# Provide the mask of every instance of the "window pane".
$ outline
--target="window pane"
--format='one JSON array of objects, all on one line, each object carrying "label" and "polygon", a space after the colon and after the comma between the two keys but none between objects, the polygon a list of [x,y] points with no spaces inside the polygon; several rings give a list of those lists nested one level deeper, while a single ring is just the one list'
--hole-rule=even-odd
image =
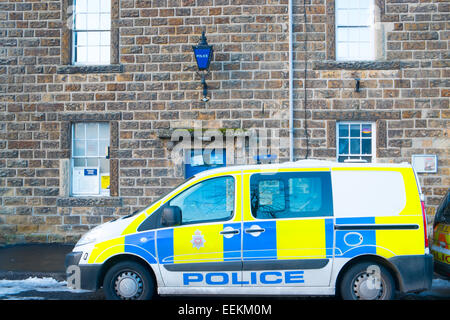
[{"label": "window pane", "polygon": [[94,64],[99,63],[100,59],[100,47],[94,46],[92,47],[88,47],[88,59],[87,63]]},{"label": "window pane", "polygon": [[74,135],[75,139],[79,140],[80,139],[84,139],[85,137],[85,124],[83,123],[76,123],[74,129]]},{"label": "window pane", "polygon": [[87,10],[87,4],[88,0],[75,0],[75,8],[76,12],[86,12]]},{"label": "window pane", "polygon": [[372,135],[372,125],[370,124],[362,124],[362,137],[371,137]]},{"label": "window pane", "polygon": [[109,64],[110,62],[110,47],[108,46],[104,46],[100,47],[100,57],[99,64]]},{"label": "window pane", "polygon": [[85,141],[83,140],[76,140],[74,141],[73,156],[84,156],[85,154]]},{"label": "window pane", "polygon": [[101,0],[100,5],[100,12],[109,13],[110,13],[111,9],[111,1],[109,0]]},{"label": "window pane", "polygon": [[78,30],[83,30],[87,29],[87,15],[83,13],[77,13],[75,17],[75,28]]},{"label": "window pane", "polygon": [[86,123],[86,131],[87,139],[98,139],[98,124],[96,123]]},{"label": "window pane", "polygon": [[110,171],[110,164],[109,159],[101,159],[99,160],[100,164],[100,172],[103,173],[109,173]]},{"label": "window pane", "polygon": [[337,31],[337,40],[340,42],[345,42],[350,40],[348,36],[349,32],[348,28],[338,28]]},{"label": "window pane", "polygon": [[346,156],[339,156],[338,158],[338,162],[343,162],[347,159],[349,158]]},{"label": "window pane", "polygon": [[252,186],[258,190],[252,190],[252,211],[254,215],[258,218],[263,219],[268,219],[277,217],[275,213],[285,210],[285,201],[284,182],[281,180],[263,180],[258,183],[259,184]]},{"label": "window pane", "polygon": [[83,158],[75,158],[73,164],[74,162],[74,167],[84,167],[85,165],[85,159]]},{"label": "window pane", "polygon": [[89,156],[98,156],[98,141],[96,140],[86,140],[86,155]]},{"label": "window pane", "polygon": [[98,155],[102,157],[108,156],[107,155],[108,151],[109,141],[105,140],[100,140],[99,143],[99,148]]},{"label": "window pane", "polygon": [[219,177],[221,178],[210,179],[197,184],[183,192],[170,201],[170,206],[177,206],[181,209],[182,215],[182,224],[204,221],[224,220],[232,216],[234,209],[234,178],[230,177]]},{"label": "window pane", "polygon": [[100,45],[104,46],[108,46],[109,48],[110,42],[110,32],[101,32],[100,39],[101,37],[100,44]]},{"label": "window pane", "polygon": [[351,124],[350,127],[350,136],[353,137],[360,137],[360,124]]},{"label": "window pane", "polygon": [[111,18],[110,14],[101,14],[100,17],[100,26],[99,26],[101,30],[109,30],[111,26]]},{"label": "window pane", "polygon": [[349,152],[349,140],[347,139],[339,139],[339,154],[348,154]]},{"label": "window pane", "polygon": [[347,124],[339,124],[339,137],[348,137],[349,133],[349,125]]},{"label": "window pane", "polygon": [[98,159],[96,158],[87,158],[86,161],[86,166],[89,167],[98,167]]},{"label": "window pane", "polygon": [[100,25],[100,21],[99,14],[87,14],[87,29],[90,30],[98,30]]},{"label": "window pane", "polygon": [[88,0],[88,11],[91,12],[99,12],[100,10],[100,0]]},{"label": "window pane", "polygon": [[361,144],[362,142],[362,154],[371,154],[372,152],[372,143],[371,139],[362,139]]},{"label": "window pane", "polygon": [[350,139],[350,153],[353,154],[360,154],[360,139]]},{"label": "window pane", "polygon": [[338,60],[349,60],[348,45],[347,43],[337,43],[337,49],[336,56]]},{"label": "window pane", "polygon": [[99,123],[99,137],[100,139],[109,140],[110,138],[110,134],[109,123]]},{"label": "window pane", "polygon": [[292,213],[299,212],[307,212],[316,211],[320,210],[322,203],[322,187],[320,178],[294,178],[289,180],[289,196],[290,210]]},{"label": "window pane", "polygon": [[75,61],[82,63],[83,63],[87,62],[87,47],[76,47]]},{"label": "window pane", "polygon": [[77,32],[75,33],[76,37],[75,41],[76,39],[75,45],[80,46],[87,46],[88,40],[87,35],[89,34],[86,32]]},{"label": "window pane", "polygon": [[88,32],[87,39],[88,40],[87,43],[88,46],[99,46],[100,44],[100,32]]}]

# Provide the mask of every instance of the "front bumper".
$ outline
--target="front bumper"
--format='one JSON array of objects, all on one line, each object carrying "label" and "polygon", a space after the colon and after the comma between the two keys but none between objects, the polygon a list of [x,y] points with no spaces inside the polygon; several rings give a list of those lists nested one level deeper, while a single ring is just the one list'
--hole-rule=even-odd
[{"label": "front bumper", "polygon": [[400,289],[401,292],[418,292],[431,289],[433,274],[433,256],[430,254],[425,254],[423,255],[397,256],[390,259],[389,260],[395,268],[398,276]]},{"label": "front bumper", "polygon": [[79,265],[79,262],[83,253],[84,252],[72,252],[66,255],[65,262],[66,274],[68,286],[77,289],[91,290],[95,290],[99,289],[100,285],[100,274],[102,265]]}]

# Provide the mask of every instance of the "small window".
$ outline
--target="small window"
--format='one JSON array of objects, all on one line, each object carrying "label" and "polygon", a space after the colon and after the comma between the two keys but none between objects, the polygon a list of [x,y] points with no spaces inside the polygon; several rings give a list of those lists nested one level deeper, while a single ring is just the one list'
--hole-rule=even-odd
[{"label": "small window", "polygon": [[335,4],[336,24],[336,60],[374,60],[375,55],[374,42],[374,15],[373,0],[336,0]]},{"label": "small window", "polygon": [[194,185],[175,197],[169,201],[169,206],[176,206],[181,209],[182,217],[182,224],[190,224],[194,223],[227,220],[233,216],[234,210],[235,189],[233,177],[227,176],[217,178],[209,179]]},{"label": "small window", "polygon": [[329,172],[309,172],[299,173],[293,172],[291,173],[279,173],[272,175],[254,174],[251,178],[251,207],[253,216],[259,219],[271,219],[307,217],[328,216],[332,215],[331,185]]},{"label": "small window", "polygon": [[73,41],[72,59],[73,64],[86,65],[106,65],[110,64],[111,31],[111,0],[74,0],[73,29],[72,39]]},{"label": "small window", "polygon": [[339,163],[349,159],[364,160],[367,162],[373,162],[375,154],[375,135],[374,133],[375,127],[373,123],[368,123],[364,122],[360,123],[352,122],[341,122],[337,124],[337,159]]},{"label": "small window", "polygon": [[71,155],[72,173],[72,195],[109,195],[110,175],[109,150],[110,138],[110,132],[109,123],[99,122],[101,123],[88,122],[90,123],[76,123],[72,124],[72,151]]}]

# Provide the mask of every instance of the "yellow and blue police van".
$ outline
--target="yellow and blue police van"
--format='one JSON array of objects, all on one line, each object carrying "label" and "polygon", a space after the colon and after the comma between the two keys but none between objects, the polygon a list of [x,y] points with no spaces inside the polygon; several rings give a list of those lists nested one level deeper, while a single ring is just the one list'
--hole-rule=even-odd
[{"label": "yellow and blue police van", "polygon": [[284,295],[288,296],[337,295],[344,299],[393,299],[396,292],[417,292],[430,289],[433,271],[433,259],[428,249],[425,213],[418,179],[410,164],[382,164],[342,163],[314,160],[303,160],[288,163],[224,167],[198,173],[168,194],[138,213],[100,225],[83,235],[66,259],[68,285],[93,290],[103,287],[107,299],[150,299],[156,295]]}]

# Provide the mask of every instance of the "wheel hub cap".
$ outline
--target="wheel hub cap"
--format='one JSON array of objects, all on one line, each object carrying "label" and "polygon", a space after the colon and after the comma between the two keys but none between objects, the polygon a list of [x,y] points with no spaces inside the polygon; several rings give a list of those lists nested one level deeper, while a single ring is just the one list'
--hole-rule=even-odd
[{"label": "wheel hub cap", "polygon": [[137,297],[141,294],[143,289],[142,284],[142,280],[137,273],[130,272],[124,272],[117,277],[115,284],[115,290],[118,296],[123,299],[132,299]]},{"label": "wheel hub cap", "polygon": [[383,294],[383,289],[382,282],[378,281],[377,283],[373,281],[373,278],[367,274],[363,274],[358,276],[354,282],[353,289],[354,293],[358,299],[365,300],[372,300],[379,299]]}]

